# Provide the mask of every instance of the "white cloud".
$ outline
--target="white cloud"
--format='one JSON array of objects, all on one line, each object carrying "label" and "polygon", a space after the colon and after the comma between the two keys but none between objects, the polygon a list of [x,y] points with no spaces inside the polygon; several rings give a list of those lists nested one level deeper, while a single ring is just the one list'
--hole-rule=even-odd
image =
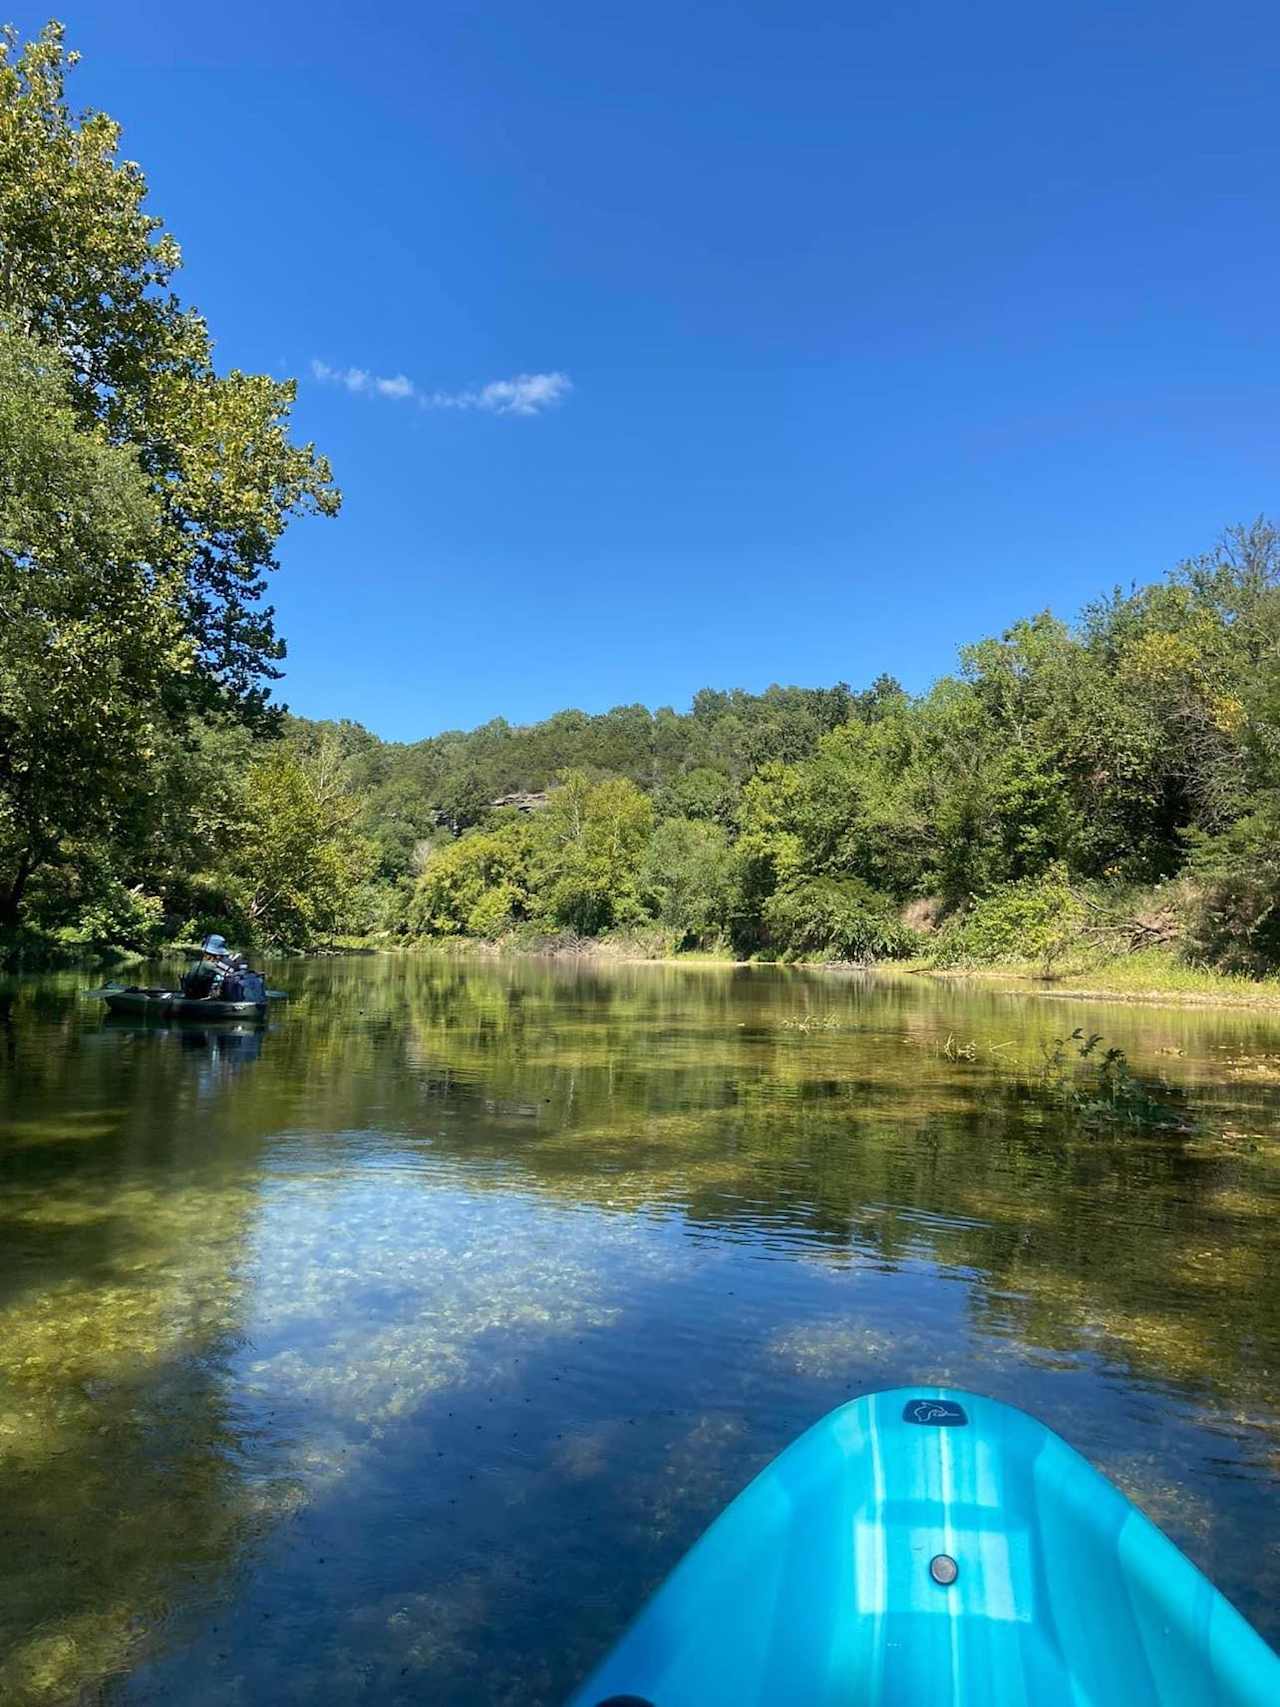
[{"label": "white cloud", "polygon": [[358,367],[336,368],[315,358],[311,364],[312,375],[320,382],[339,385],[355,394],[375,395],[395,400],[415,400],[421,408],[476,410],[501,415],[534,416],[560,403],[573,388],[569,376],[559,371],[520,374],[478,387],[456,391],[424,391],[403,373],[387,377],[378,376]]},{"label": "white cloud", "polygon": [[511,379],[491,382],[480,391],[476,406],[496,413],[530,415],[560,402],[572,388],[567,374],[556,372],[518,375]]},{"label": "white cloud", "polygon": [[373,384],[378,384],[367,371],[359,368],[336,369],[319,360],[313,360],[311,366],[314,377],[321,381],[343,385],[353,393],[368,392]]},{"label": "white cloud", "polygon": [[573,387],[567,374],[556,372],[518,375],[513,378],[493,381],[479,388],[453,392],[437,391],[424,397],[423,402],[430,407],[475,409],[498,414],[534,415],[562,401]]}]

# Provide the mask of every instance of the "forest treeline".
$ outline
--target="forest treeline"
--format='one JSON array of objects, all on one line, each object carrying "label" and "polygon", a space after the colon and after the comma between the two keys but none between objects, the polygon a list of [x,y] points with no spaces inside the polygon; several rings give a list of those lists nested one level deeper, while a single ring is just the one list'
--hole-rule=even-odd
[{"label": "forest treeline", "polygon": [[[1055,959],[1082,948],[1104,955],[1156,946],[1206,965],[1258,973],[1280,958],[1280,534],[1259,520],[1153,584],[1112,591],[1068,624],[1044,612],[960,650],[957,671],[915,697],[884,676],[866,690],[773,688],[759,695],[702,691],[686,713],[627,706],[595,717],[569,711],[525,730],[502,722],[405,746],[384,744],[354,724],[293,724],[280,746],[304,769],[345,778],[353,833],[364,840],[371,873],[349,927],[409,936],[538,937],[633,932],[662,949],[726,947],[737,953],[866,960],[922,953],[941,963]],[[521,790],[546,796],[496,805]]]},{"label": "forest treeline", "polygon": [[916,697],[885,676],[863,691],[774,687],[763,693],[701,691],[687,712],[626,706],[595,716],[571,710],[523,729],[502,721],[409,744],[383,742],[356,723],[285,719],[264,729],[198,722],[153,755],[144,792],[110,839],[71,834],[32,883],[33,914],[65,941],[148,947],[215,927],[239,939],[295,948],[354,934],[392,941],[461,936],[530,943],[622,934],[651,952],[720,948],[739,954],[867,960],[924,953],[942,964],[1056,957],[1087,946],[1103,954],[1156,945],[1203,964],[1260,973],[1280,961],[1280,535],[1259,521],[1157,583],[1104,596],[1071,626],[1044,612],[961,651],[957,671]]},{"label": "forest treeline", "polygon": [[949,964],[1157,947],[1195,962],[1257,973],[1280,963],[1280,536],[1261,519],[1154,583],[1106,593],[1069,625],[1044,611],[961,650],[955,672],[915,697],[886,675],[867,686],[698,693],[687,711],[630,706],[388,744],[354,723],[294,720],[270,702],[285,651],[264,596],[278,538],[293,517],[334,513],[339,499],[323,456],[290,438],[291,384],[215,367],[209,328],[175,293],[180,258],[108,116],[72,112],[63,88],[72,61],[54,24],[25,46],[9,33],[0,56],[0,942],[9,957],[113,948],[143,952],[215,929],[245,944],[303,949],[335,938],[543,940],[624,936],[652,950],[719,949],[747,955],[873,959],[922,953]]}]

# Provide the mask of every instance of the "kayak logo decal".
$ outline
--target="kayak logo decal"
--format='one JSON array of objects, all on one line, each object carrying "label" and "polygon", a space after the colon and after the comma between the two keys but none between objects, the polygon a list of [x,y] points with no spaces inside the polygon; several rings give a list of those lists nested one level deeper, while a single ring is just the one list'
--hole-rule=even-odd
[{"label": "kayak logo decal", "polygon": [[909,1400],[903,1409],[903,1421],[913,1424],[942,1427],[967,1425],[968,1418],[963,1408],[956,1402],[938,1399],[919,1398]]}]

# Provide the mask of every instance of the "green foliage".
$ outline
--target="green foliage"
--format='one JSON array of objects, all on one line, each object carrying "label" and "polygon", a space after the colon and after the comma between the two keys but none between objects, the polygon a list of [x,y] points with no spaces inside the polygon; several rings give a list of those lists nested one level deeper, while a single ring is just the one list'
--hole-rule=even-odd
[{"label": "green foliage", "polygon": [[1023,879],[997,888],[947,925],[931,951],[931,958],[936,966],[975,966],[1012,961],[1036,961],[1049,968],[1076,938],[1083,919],[1083,906],[1063,866],[1055,865],[1040,877]]},{"label": "green foliage", "polygon": [[640,863],[654,825],[652,802],[626,778],[613,778],[593,784],[582,771],[565,771],[545,810],[536,820],[533,883],[539,898],[539,914],[548,922],[587,936],[640,921],[646,916],[639,894]]},{"label": "green foliage", "polygon": [[[215,849],[203,884],[216,909],[217,922],[246,940],[284,947],[299,947],[342,932],[375,865],[375,850],[354,831],[355,804],[315,760],[304,759],[286,743],[272,743],[255,754],[241,778],[239,794],[224,845]],[[206,928],[213,928],[214,919],[200,920]]]},{"label": "green foliage", "polygon": [[1095,1127],[1122,1125],[1189,1130],[1190,1124],[1168,1096],[1162,1096],[1133,1072],[1124,1050],[1115,1046],[1102,1050],[1103,1036],[1076,1028],[1068,1037],[1056,1039],[1044,1049],[1044,1064],[1034,1090],[1054,1106],[1072,1113],[1083,1125]]},{"label": "green foliage", "polygon": [[144,894],[139,887],[128,888],[113,878],[78,908],[75,922],[60,933],[64,942],[99,949],[124,948],[139,952],[154,950],[162,940],[164,929],[164,909],[160,897]]},{"label": "green foliage", "polygon": [[1267,792],[1251,810],[1218,836],[1190,835],[1191,853],[1189,868],[1194,880],[1187,909],[1187,941],[1193,958],[1224,971],[1257,975],[1280,965],[1280,792]]},{"label": "green foliage", "polygon": [[[156,909],[183,902],[180,882],[165,896],[165,830],[176,828],[170,782],[181,792],[181,750],[201,747],[201,723],[253,722],[265,728],[266,687],[284,650],[260,601],[275,544],[292,514],[337,508],[324,460],[287,439],[292,387],[260,375],[215,373],[208,329],[171,290],[180,252],[157,218],[144,210],[147,183],[137,165],[118,158],[119,128],[103,113],[73,114],[64,97],[64,78],[73,63],[56,23],[23,47],[11,29],[0,40],[0,932],[14,940],[26,901],[38,903],[38,924],[92,942],[114,930],[124,942],[152,941],[160,927]],[[271,935],[285,903],[266,902],[242,873],[237,882],[248,919]],[[291,930],[311,917],[303,897],[318,892],[315,872],[301,870]],[[245,837],[271,844],[250,800],[240,815]],[[259,786],[251,769],[224,792]]]},{"label": "green foliage", "polygon": [[671,818],[657,824],[645,850],[639,876],[640,895],[648,911],[671,935],[678,947],[706,945],[719,937],[727,924],[735,887],[735,867],[725,830],[717,823],[688,818]]},{"label": "green foliage", "polygon": [[793,884],[777,891],[764,906],[764,921],[772,944],[789,956],[820,956],[863,963],[907,957],[919,947],[919,938],[900,921],[890,901],[856,879],[817,878]]},{"label": "green foliage", "polygon": [[[1096,604],[1075,631],[1044,614],[963,651],[960,672],[914,700],[894,688],[812,697],[780,688],[759,696],[699,693],[689,714],[624,707],[597,718],[570,711],[524,731],[497,720],[472,733],[388,746],[355,724],[286,721],[283,747],[344,810],[323,834],[358,847],[359,880],[327,877],[323,859],[306,880],[331,898],[312,913],[281,900],[289,925],[260,923],[242,862],[222,851],[245,845],[245,777],[271,749],[225,722],[153,731],[147,794],[123,801],[110,836],[121,884],[164,899],[167,919],[212,918],[293,942],[311,928],[519,939],[652,932],[687,949],[729,939],[738,951],[875,959],[914,951],[900,914],[925,902],[951,920],[931,943],[937,965],[1031,961],[1047,972],[1071,953],[1171,952],[1185,920],[1184,948],[1201,962],[1256,972],[1280,961],[1276,916],[1280,727],[1275,536],[1256,526],[1166,582]],[[37,886],[50,923],[64,926],[97,890],[89,871]],[[1184,866],[1190,880],[1146,891]],[[63,838],[63,857],[88,860],[81,846]],[[529,810],[496,807],[505,792]]]},{"label": "green foliage", "polygon": [[732,817],[736,794],[732,779],[723,771],[706,766],[699,766],[671,778],[659,791],[655,804],[663,817],[727,821]]},{"label": "green foliage", "polygon": [[150,560],[179,584],[182,623],[196,664],[184,683],[200,704],[218,704],[230,698],[252,713],[265,703],[260,678],[273,676],[284,650],[260,601],[276,542],[291,514],[337,508],[328,468],[311,446],[294,447],[287,436],[294,386],[260,375],[214,372],[209,331],[196,311],[183,308],[171,287],[181,252],[158,218],[144,211],[147,183],[137,164],[118,158],[120,127],[104,113],[75,116],[64,98],[64,79],[76,56],[66,54],[61,25],[51,24],[25,47],[7,30],[0,52],[0,318],[63,356],[81,423],[134,450],[159,513]]},{"label": "green foliage", "polygon": [[164,724],[163,693],[190,664],[172,583],[150,564],[158,517],[134,453],[111,446],[101,428],[79,429],[69,398],[67,365],[27,339],[0,332],[0,926],[14,926],[30,880],[44,864],[63,858],[63,843],[73,831],[109,834],[129,818]]},{"label": "green foliage", "polygon": [[526,916],[529,869],[532,850],[531,825],[513,816],[487,831],[474,831],[431,851],[418,882],[408,912],[409,929],[428,935],[472,934],[482,936],[499,935],[506,924]]},{"label": "green foliage", "polygon": [[804,777],[799,767],[770,762],[745,784],[740,797],[737,815],[738,838],[735,847],[739,895],[733,918],[733,933],[737,947],[746,953],[761,945],[765,932],[763,911],[772,895],[802,872],[806,846],[796,826],[804,795]]},{"label": "green foliage", "polygon": [[524,898],[522,892],[512,883],[502,882],[485,891],[467,917],[466,928],[469,934],[477,938],[498,939],[511,928],[517,917]]},{"label": "green foliage", "polygon": [[432,851],[417,884],[407,920],[412,930],[430,935],[465,934],[495,938],[522,921],[532,920],[538,928],[592,935],[648,917],[640,899],[640,866],[654,823],[651,801],[623,777],[594,782],[582,772],[565,772],[544,810],[529,818],[515,813]]}]

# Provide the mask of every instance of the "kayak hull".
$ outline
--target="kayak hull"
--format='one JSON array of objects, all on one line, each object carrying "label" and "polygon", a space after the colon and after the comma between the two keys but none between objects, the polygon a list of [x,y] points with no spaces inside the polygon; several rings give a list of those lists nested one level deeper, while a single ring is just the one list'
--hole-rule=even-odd
[{"label": "kayak hull", "polygon": [[1280,1700],[1280,1660],[1207,1579],[1121,1493],[1053,1432],[1015,1408],[965,1393],[929,1387],[869,1395],[832,1412],[776,1459],[717,1520],[681,1563],[569,1707],[592,1707],[618,1696],[667,1707],[755,1707],[792,1702],[817,1707],[1212,1707],[1257,1707]]},{"label": "kayak hull", "polygon": [[189,1021],[204,1023],[227,1021],[255,1021],[265,1019],[267,1003],[222,1001],[210,998],[189,998],[179,992],[157,989],[130,988],[102,992],[110,1014],[134,1017]]}]

